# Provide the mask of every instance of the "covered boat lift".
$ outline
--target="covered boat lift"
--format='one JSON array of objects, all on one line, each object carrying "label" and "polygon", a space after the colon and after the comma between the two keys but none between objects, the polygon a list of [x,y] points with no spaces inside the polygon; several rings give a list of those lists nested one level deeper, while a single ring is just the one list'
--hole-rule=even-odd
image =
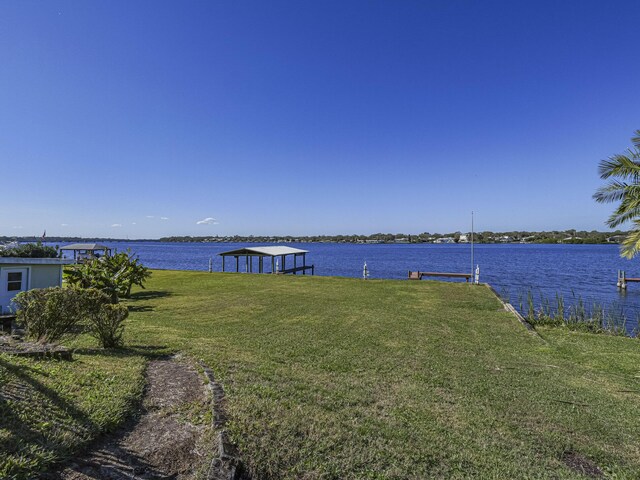
[{"label": "covered boat lift", "polygon": [[112,249],[104,245],[93,243],[76,243],[59,248],[63,251],[73,251],[73,257],[76,262],[81,262],[98,258],[101,256],[111,256]]},{"label": "covered boat lift", "polygon": [[[259,247],[246,247],[221,253],[218,255],[222,256],[222,272],[226,271],[225,261],[227,257],[235,257],[235,272],[240,272],[240,257],[245,257],[245,266],[244,271],[247,273],[253,273],[253,258],[258,257],[258,269],[257,273],[294,274],[301,271],[304,276],[309,269],[312,276],[314,273],[314,265],[306,266],[306,255],[308,251],[285,246],[261,246]],[[265,271],[264,258],[271,258],[271,268],[269,272]],[[292,267],[286,269],[286,260],[288,256],[292,256]],[[298,258],[302,256],[302,265],[298,266]],[[276,265],[276,257],[280,257],[279,266]]]}]

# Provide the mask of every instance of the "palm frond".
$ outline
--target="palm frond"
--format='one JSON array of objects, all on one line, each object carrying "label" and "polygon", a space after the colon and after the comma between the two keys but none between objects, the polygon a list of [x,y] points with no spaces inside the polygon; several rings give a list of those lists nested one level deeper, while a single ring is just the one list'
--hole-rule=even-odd
[{"label": "palm frond", "polygon": [[599,174],[602,179],[607,179],[613,176],[625,179],[630,179],[637,180],[640,176],[640,159],[632,151],[629,156],[620,154],[614,155],[601,161],[598,168]]},{"label": "palm frond", "polygon": [[634,135],[631,140],[637,150],[640,150],[640,130],[636,130],[634,133]]},{"label": "palm frond", "polygon": [[617,214],[615,213],[610,216],[605,223],[609,227],[613,229],[618,227],[630,221],[635,217],[640,216],[640,209],[628,212],[624,212],[623,214]]},{"label": "palm frond", "polygon": [[601,187],[593,194],[593,198],[600,203],[609,203],[621,200],[624,198],[626,189],[634,186],[615,180],[610,182],[603,187]]},{"label": "palm frond", "polygon": [[617,154],[599,162],[599,174],[602,179],[611,179],[607,184],[599,188],[592,197],[599,203],[606,203],[619,202],[617,207],[608,219],[606,223],[609,227],[614,228],[631,221],[635,227],[624,240],[621,246],[621,256],[628,258],[632,258],[640,253],[640,130],[636,130],[632,139],[633,147],[628,149],[624,154]]},{"label": "palm frond", "polygon": [[616,227],[628,221],[630,221],[640,217],[640,198],[636,194],[625,194],[625,195],[620,204],[612,214],[607,221],[607,223],[611,228]]},{"label": "palm frond", "polygon": [[621,245],[621,255],[626,258],[630,259],[636,256],[640,251],[640,222],[634,221],[635,229],[633,230],[626,236]]}]

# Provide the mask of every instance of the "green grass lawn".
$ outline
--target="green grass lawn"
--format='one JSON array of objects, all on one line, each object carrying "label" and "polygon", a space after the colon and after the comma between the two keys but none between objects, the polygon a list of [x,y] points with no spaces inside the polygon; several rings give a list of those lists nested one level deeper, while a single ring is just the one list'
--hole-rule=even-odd
[{"label": "green grass lawn", "polygon": [[226,388],[230,432],[254,478],[424,478],[428,477],[523,478],[575,478],[581,476],[562,461],[566,455],[592,462],[608,475],[620,478],[637,478],[640,471],[640,344],[634,339],[570,332],[559,329],[540,329],[543,339],[528,333],[485,287],[437,282],[377,281],[321,277],[223,274],[155,271],[145,290],[137,292],[129,303],[132,311],[127,327],[128,343],[183,351],[210,364]]},{"label": "green grass lawn", "polygon": [[33,479],[37,472],[46,471],[52,463],[68,458],[102,433],[113,430],[125,420],[142,395],[145,356],[129,351],[110,353],[100,350],[84,349],[75,353],[73,362],[52,360],[39,361],[0,354],[0,479]]}]

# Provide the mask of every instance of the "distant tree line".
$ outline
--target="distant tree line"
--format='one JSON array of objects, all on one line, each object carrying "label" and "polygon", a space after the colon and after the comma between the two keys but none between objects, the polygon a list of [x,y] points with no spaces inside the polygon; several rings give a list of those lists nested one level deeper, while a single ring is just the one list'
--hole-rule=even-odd
[{"label": "distant tree line", "polygon": [[0,257],[36,258],[55,258],[60,257],[60,253],[58,249],[50,246],[45,246],[40,243],[30,243],[26,244],[13,245],[9,247],[0,248]]},{"label": "distant tree line", "polygon": [[113,238],[95,237],[74,237],[52,236],[47,236],[43,241],[43,238],[39,236],[0,236],[0,244],[12,242],[14,241],[23,243],[24,242],[36,243],[40,242],[57,243],[84,242],[82,243],[101,242],[128,241],[133,242],[156,241],[158,239],[138,239],[134,240]]},{"label": "distant tree line", "polygon": [[[469,243],[471,239],[471,232],[457,232],[447,233],[433,233],[425,232],[417,234],[395,233],[376,233],[369,235],[326,235],[304,236],[285,235],[273,236],[179,236],[163,237],[159,241],[170,242],[192,242],[197,243],[220,242],[275,243],[284,242],[299,243],[314,242],[347,243]],[[475,243],[504,243],[595,244],[620,243],[627,233],[620,230],[606,232],[569,229],[562,231],[545,231],[539,232],[519,231],[494,232],[490,231],[474,232],[473,239]]]},{"label": "distant tree line", "polygon": [[[123,241],[132,242],[153,241],[195,243],[226,242],[267,243],[300,243],[315,242],[338,243],[467,243],[471,241],[471,233],[458,231],[449,233],[435,233],[425,232],[417,234],[399,233],[376,233],[369,235],[323,235],[301,236],[292,235],[226,236],[177,236],[163,237],[159,239],[138,239],[134,240],[111,238],[53,237],[47,237],[45,241],[63,244],[73,242],[110,242]],[[570,229],[561,231],[507,231],[503,232],[483,231],[474,233],[474,243],[505,243],[594,244],[621,243],[628,232],[619,230],[604,232],[594,230],[590,231]],[[32,242],[42,240],[34,237],[16,237],[0,236],[0,244],[13,241],[22,242]]]}]

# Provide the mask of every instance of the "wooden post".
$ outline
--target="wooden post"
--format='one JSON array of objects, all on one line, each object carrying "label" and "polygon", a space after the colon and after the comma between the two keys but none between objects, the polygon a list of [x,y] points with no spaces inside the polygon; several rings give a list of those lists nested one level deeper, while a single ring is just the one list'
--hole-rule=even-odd
[{"label": "wooden post", "polygon": [[271,258],[271,272],[272,274],[275,273],[275,258],[273,255]]},{"label": "wooden post", "polygon": [[286,268],[285,264],[285,260],[286,256],[284,255],[281,256],[282,260],[282,266],[281,271],[284,271]]},{"label": "wooden post", "polygon": [[471,215],[471,273],[472,276],[474,272],[474,213],[472,210]]},{"label": "wooden post", "polygon": [[259,260],[258,264],[259,263],[258,267],[259,273],[263,273],[263,257],[259,257],[258,256]]},{"label": "wooden post", "polygon": [[209,273],[212,273],[212,259],[210,256],[209,263]]},{"label": "wooden post", "polygon": [[[306,267],[306,253],[304,253],[302,254],[303,258],[303,267]],[[306,275],[306,268],[304,268],[303,271],[303,275]]]}]

